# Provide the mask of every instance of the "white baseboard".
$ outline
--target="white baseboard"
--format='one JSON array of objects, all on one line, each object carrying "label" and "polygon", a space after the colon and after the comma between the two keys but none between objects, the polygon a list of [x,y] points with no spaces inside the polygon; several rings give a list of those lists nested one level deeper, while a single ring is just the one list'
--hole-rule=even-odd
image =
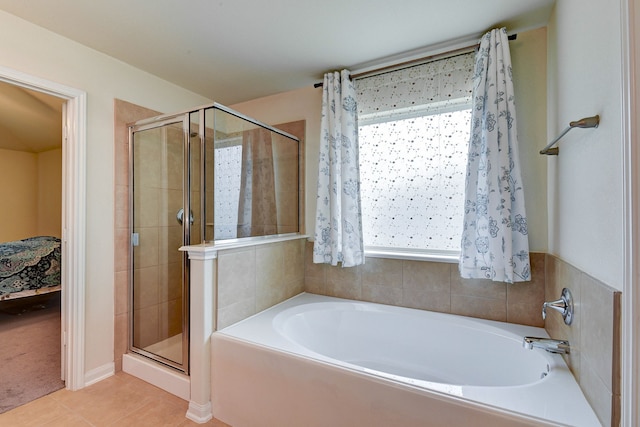
[{"label": "white baseboard", "polygon": [[109,377],[115,375],[115,366],[113,362],[104,365],[93,369],[85,373],[84,378],[84,387],[89,386]]},{"label": "white baseboard", "polygon": [[190,401],[190,379],[188,376],[181,374],[141,356],[130,354],[123,354],[123,371],[179,397],[186,401]]}]

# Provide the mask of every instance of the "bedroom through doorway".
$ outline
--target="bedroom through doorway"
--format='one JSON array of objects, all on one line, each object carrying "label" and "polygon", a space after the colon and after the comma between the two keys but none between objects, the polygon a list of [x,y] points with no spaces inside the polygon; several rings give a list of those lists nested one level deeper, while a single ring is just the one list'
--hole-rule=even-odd
[{"label": "bedroom through doorway", "polygon": [[66,100],[46,93],[6,82],[0,82],[0,176],[6,185],[0,186],[0,195],[4,208],[0,210],[0,319],[0,361],[4,369],[0,372],[0,413],[65,387],[62,343],[62,247],[63,159],[62,155],[63,133],[63,111]]}]

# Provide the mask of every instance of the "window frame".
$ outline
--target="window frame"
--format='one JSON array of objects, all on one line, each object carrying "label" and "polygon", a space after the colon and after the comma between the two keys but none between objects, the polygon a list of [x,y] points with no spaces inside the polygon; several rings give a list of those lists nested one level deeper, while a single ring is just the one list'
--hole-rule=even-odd
[{"label": "window frame", "polygon": [[[400,120],[465,110],[472,108],[472,95],[424,104],[419,106],[403,107],[391,110],[358,115],[358,127]],[[378,258],[401,259],[453,263],[457,263],[462,250],[430,249],[389,247],[368,245],[364,242],[365,257]],[[469,129],[471,128],[471,122],[468,123]],[[437,60],[448,59],[446,58],[438,58]]]}]

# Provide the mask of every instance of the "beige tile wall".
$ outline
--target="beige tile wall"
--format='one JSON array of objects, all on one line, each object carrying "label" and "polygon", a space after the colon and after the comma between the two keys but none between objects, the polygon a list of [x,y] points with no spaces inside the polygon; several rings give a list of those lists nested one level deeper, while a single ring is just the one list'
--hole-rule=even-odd
[{"label": "beige tile wall", "polygon": [[568,340],[571,346],[571,354],[564,357],[588,400],[604,426],[618,426],[620,421],[620,384],[621,293],[613,289],[567,263],[551,255],[546,255],[546,293],[548,299],[558,299],[564,287],[569,288],[574,299],[575,313],[574,320],[570,326],[565,325],[561,316],[556,313],[549,313],[544,326],[552,338]]},{"label": "beige tile wall", "polygon": [[221,329],[259,312],[304,291],[304,259],[305,239],[297,239],[288,241],[220,251],[217,260],[217,288],[218,296],[217,329]]},{"label": "beige tile wall", "polygon": [[[134,225],[140,236],[140,244],[134,252],[134,282],[136,286],[133,304],[133,316],[136,327],[134,333],[134,345],[144,348],[182,332],[182,253],[178,251],[182,244],[182,228],[176,219],[176,213],[182,205],[182,184],[183,134],[181,129],[171,128],[162,128],[141,133],[135,145],[135,155],[140,160],[135,171],[136,193],[134,197],[134,208],[136,213]],[[200,189],[194,188],[197,196]],[[161,139],[166,143],[160,144]]]},{"label": "beige tile wall", "polygon": [[127,125],[138,120],[155,116],[161,113],[117,99],[114,102],[114,140],[115,162],[114,166],[115,218],[115,257],[114,268],[115,304],[114,359],[116,371],[120,371],[122,367],[122,355],[127,352],[128,344],[128,331],[129,301],[128,288],[130,272],[130,262],[129,193],[129,169],[128,130]]},{"label": "beige tile wall", "polygon": [[367,257],[364,265],[352,268],[334,267],[322,264],[314,264],[312,260],[312,242],[307,242],[305,254],[305,288],[307,292],[332,296],[448,313],[535,326],[543,326],[540,308],[544,300],[544,254],[538,253],[531,254],[532,273],[533,281],[510,285],[484,280],[469,280],[460,278],[457,264]]}]

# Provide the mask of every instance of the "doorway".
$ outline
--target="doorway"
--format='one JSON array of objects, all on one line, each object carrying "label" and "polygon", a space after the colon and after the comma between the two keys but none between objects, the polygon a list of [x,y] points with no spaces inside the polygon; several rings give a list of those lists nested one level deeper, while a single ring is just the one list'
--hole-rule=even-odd
[{"label": "doorway", "polygon": [[60,324],[61,336],[61,376],[65,383],[65,389],[76,390],[85,387],[84,359],[85,355],[85,295],[84,283],[85,269],[85,243],[86,203],[85,198],[86,164],[85,160],[87,108],[86,92],[5,67],[0,67],[0,81],[12,85],[55,97],[62,100],[62,158],[61,255],[61,281],[64,285],[61,291],[61,320]]},{"label": "doorway", "polygon": [[185,374],[189,374],[189,265],[186,253],[179,250],[182,246],[193,244],[191,229],[195,220],[188,196],[191,188],[191,161],[198,167],[200,158],[191,159],[189,139],[187,116],[182,115],[158,122],[131,127],[129,136],[130,180],[131,261],[130,296],[130,351],[145,356],[179,371]]},{"label": "doorway", "polygon": [[62,113],[63,99],[5,82],[0,83],[0,176],[5,183],[0,190],[0,199],[5,207],[0,214],[0,245],[3,262],[0,297],[0,336],[5,344],[0,348],[0,361],[4,367],[2,377],[3,388],[0,392],[0,413],[65,387],[62,364],[61,301],[60,296],[62,283],[60,274],[62,223]]}]

